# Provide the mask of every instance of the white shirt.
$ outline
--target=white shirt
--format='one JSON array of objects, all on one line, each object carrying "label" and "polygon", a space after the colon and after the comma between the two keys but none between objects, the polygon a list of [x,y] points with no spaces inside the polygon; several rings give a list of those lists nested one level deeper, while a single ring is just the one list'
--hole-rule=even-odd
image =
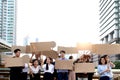
[{"label": "white shirt", "polygon": [[48,64],[48,68],[49,67],[47,71],[46,68],[46,64],[44,64],[43,67],[44,72],[48,72],[53,74],[54,70],[54,65],[52,64]]},{"label": "white shirt", "polygon": [[29,71],[29,67],[27,63],[25,63],[24,68],[23,67],[22,72],[28,72]]},{"label": "white shirt", "polygon": [[40,69],[41,71],[41,67],[39,66],[38,66],[35,68],[34,66],[30,66],[30,70],[33,71],[31,72],[35,74],[39,72]]}]

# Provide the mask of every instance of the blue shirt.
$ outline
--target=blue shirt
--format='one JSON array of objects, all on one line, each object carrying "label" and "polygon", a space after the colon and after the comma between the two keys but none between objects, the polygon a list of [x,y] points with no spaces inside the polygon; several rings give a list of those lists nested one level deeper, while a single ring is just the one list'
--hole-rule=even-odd
[{"label": "blue shirt", "polygon": [[98,65],[98,72],[100,76],[100,77],[105,76],[107,76],[111,78],[112,77],[114,76],[111,74],[111,71],[110,69],[110,72],[104,72],[107,68],[108,70],[108,66],[111,70],[110,65],[109,67],[109,65]]},{"label": "blue shirt", "polygon": [[[68,72],[68,70],[58,69],[57,72]],[[60,58],[57,60],[69,60],[65,58],[64,58]]]}]

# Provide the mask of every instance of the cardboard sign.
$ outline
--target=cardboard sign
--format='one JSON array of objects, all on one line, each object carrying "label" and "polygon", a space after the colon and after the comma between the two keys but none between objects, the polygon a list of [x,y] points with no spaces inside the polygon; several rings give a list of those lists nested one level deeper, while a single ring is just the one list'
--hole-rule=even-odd
[{"label": "cardboard sign", "polygon": [[58,46],[58,51],[59,53],[62,49],[63,50],[68,54],[74,53],[78,53],[78,51],[76,47],[66,47]]},{"label": "cardboard sign", "polygon": [[21,57],[23,59],[23,63],[29,63],[30,59],[28,55],[25,55]]},{"label": "cardboard sign", "polygon": [[54,59],[58,58],[58,54],[57,51],[51,50],[49,51],[42,51],[41,54],[47,56],[45,57],[50,57]]},{"label": "cardboard sign", "polygon": [[27,45],[26,48],[26,53],[32,53],[32,50],[30,45]]},{"label": "cardboard sign", "polygon": [[11,57],[10,59],[10,57],[5,59],[5,67],[20,67],[24,66],[25,63],[29,63],[29,57],[25,56],[20,58],[15,58]]},{"label": "cardboard sign", "polygon": [[62,69],[69,70],[73,70],[73,61],[71,60],[56,60],[55,63],[55,69]]},{"label": "cardboard sign", "polygon": [[37,42],[31,43],[31,46],[32,52],[37,52],[44,51],[48,51],[52,50],[52,47],[53,49],[56,45],[57,44],[53,41],[49,42]]},{"label": "cardboard sign", "polygon": [[15,49],[20,49],[21,51],[21,53],[26,53],[26,46],[13,46],[12,45],[11,50],[13,53]]},{"label": "cardboard sign", "polygon": [[120,52],[120,44],[94,44],[92,47],[92,52],[96,54],[119,54]]},{"label": "cardboard sign", "polygon": [[95,72],[95,67],[94,63],[75,63],[75,72],[78,73],[88,73]]}]

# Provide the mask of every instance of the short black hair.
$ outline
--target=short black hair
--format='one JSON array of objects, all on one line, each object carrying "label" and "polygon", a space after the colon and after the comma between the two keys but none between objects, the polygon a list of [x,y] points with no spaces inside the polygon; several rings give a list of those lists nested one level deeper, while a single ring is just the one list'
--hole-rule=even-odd
[{"label": "short black hair", "polygon": [[69,59],[73,59],[73,56],[69,56]]},{"label": "short black hair", "polygon": [[61,50],[60,53],[65,53],[63,54],[67,53],[63,50]]},{"label": "short black hair", "polygon": [[16,49],[15,48],[14,53],[18,53],[16,52],[21,51],[20,49]]}]

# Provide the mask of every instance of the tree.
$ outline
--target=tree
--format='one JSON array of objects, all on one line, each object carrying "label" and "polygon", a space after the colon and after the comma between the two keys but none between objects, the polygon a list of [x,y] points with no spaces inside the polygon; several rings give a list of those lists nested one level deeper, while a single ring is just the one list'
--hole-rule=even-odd
[{"label": "tree", "polygon": [[113,69],[120,69],[120,61],[115,61],[114,64],[115,64],[115,68]]}]

